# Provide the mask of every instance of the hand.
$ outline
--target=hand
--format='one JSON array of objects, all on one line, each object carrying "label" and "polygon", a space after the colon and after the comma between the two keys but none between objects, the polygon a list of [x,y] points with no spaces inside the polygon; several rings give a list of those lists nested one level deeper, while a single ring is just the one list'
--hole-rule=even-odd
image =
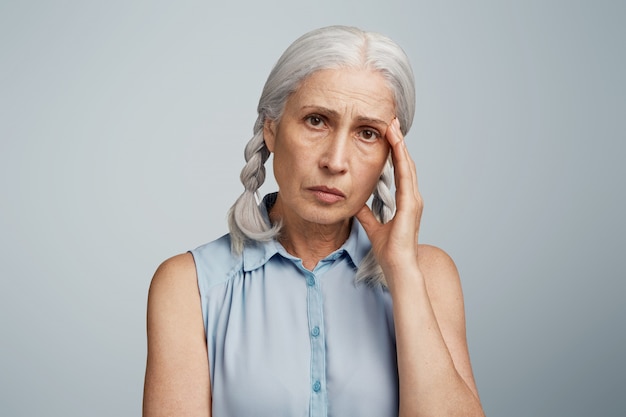
[{"label": "hand", "polygon": [[394,177],[396,189],[396,212],[393,218],[386,224],[381,224],[374,216],[370,208],[366,205],[355,215],[364,228],[372,244],[374,255],[388,278],[396,268],[405,268],[416,263],[417,259],[418,236],[423,204],[418,188],[415,164],[409,154],[397,118],[394,118],[385,135],[392,149],[392,160],[394,167]]}]

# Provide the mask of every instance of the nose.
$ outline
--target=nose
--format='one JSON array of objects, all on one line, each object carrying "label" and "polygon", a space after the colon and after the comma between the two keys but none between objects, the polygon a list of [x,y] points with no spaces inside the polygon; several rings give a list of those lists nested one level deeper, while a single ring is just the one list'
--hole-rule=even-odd
[{"label": "nose", "polygon": [[349,134],[346,132],[337,132],[336,134],[327,136],[324,142],[324,147],[320,159],[320,168],[324,169],[333,174],[342,174],[348,171],[348,161],[350,150],[350,145]]}]

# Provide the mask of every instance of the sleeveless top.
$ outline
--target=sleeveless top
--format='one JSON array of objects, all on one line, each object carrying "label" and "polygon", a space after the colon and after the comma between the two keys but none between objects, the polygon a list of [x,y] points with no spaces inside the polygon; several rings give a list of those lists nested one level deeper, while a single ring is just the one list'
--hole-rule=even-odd
[{"label": "sleeveless top", "polygon": [[[357,220],[353,219],[351,234],[342,247],[319,262],[313,271],[305,270],[300,259],[290,255],[277,241],[248,243],[240,256],[231,252],[229,234],[191,251],[196,265],[207,344],[212,396],[212,415],[218,417],[309,417],[338,416],[381,417],[398,415],[398,380],[391,298],[388,292],[379,285],[354,284],[356,269],[371,247],[365,232]],[[262,209],[267,219],[267,204],[272,205],[275,196],[265,197]]]}]

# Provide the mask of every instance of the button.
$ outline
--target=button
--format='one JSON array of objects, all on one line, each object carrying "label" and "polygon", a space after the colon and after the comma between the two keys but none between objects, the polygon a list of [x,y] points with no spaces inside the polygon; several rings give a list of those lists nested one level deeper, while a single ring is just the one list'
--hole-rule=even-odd
[{"label": "button", "polygon": [[311,331],[311,335],[315,337],[319,336],[320,332],[320,330],[318,326],[315,326]]},{"label": "button", "polygon": [[314,277],[310,276],[307,279],[307,285],[309,286],[313,286],[315,285],[315,281]]},{"label": "button", "polygon": [[319,392],[321,389],[321,383],[318,381],[316,381],[313,385],[313,391],[315,392]]}]

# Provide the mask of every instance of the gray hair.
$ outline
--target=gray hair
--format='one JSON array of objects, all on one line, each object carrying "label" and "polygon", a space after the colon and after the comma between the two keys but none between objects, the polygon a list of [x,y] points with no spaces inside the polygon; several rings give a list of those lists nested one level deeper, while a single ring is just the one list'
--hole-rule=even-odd
[{"label": "gray hair", "polygon": [[[406,135],[412,124],[415,108],[415,90],[413,73],[406,54],[394,41],[381,34],[363,31],[355,27],[332,26],[313,30],[300,37],[287,48],[270,73],[262,92],[257,109],[258,115],[253,131],[254,135],[245,148],[244,154],[246,163],[241,172],[240,178],[245,190],[230,209],[228,217],[232,250],[240,254],[246,241],[268,241],[277,237],[281,227],[281,223],[270,225],[259,207],[258,191],[265,180],[266,173],[264,165],[270,155],[263,136],[263,128],[266,120],[280,120],[286,101],[305,79],[317,71],[327,69],[347,68],[370,69],[380,72],[387,81],[395,99],[396,113],[402,133]],[[395,211],[395,200],[391,190],[393,178],[393,169],[389,158],[373,193],[372,210],[377,219],[384,223],[391,219]],[[386,285],[384,275],[371,250],[358,268],[356,280],[372,284],[380,283]]]}]

